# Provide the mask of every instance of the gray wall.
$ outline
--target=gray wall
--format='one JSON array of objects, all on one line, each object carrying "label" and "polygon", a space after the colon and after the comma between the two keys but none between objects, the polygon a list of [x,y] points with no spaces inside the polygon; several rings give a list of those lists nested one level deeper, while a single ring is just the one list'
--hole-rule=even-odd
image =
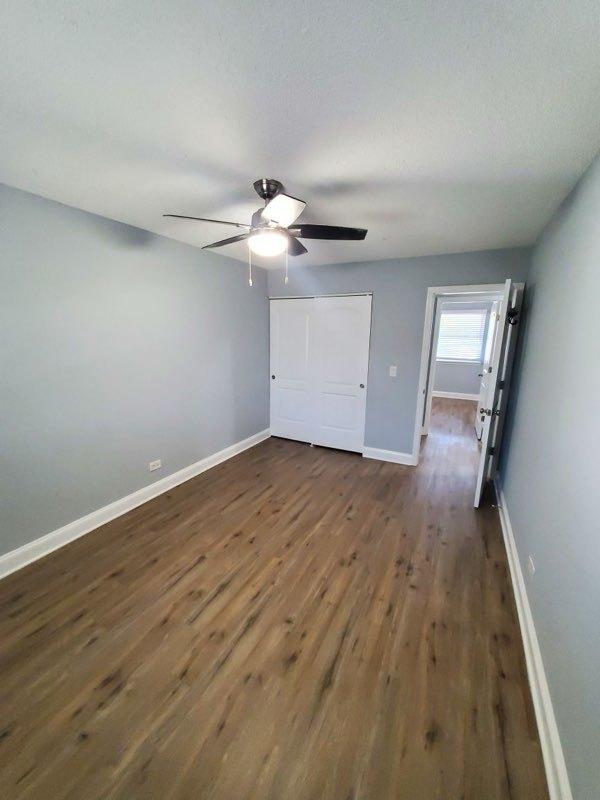
[{"label": "gray wall", "polygon": [[[269,296],[373,291],[373,309],[365,442],[368,446],[408,453],[412,453],[417,390],[427,288],[431,286],[503,282],[508,277],[525,281],[531,250],[523,248],[361,263],[338,264],[318,267],[301,267],[301,259],[290,259],[290,278],[287,287],[283,283],[281,270],[268,271]],[[398,378],[389,377],[389,365],[398,365]]]},{"label": "gray wall", "polygon": [[[600,292],[600,161],[596,161],[548,226],[534,252],[528,284],[520,360],[512,393],[513,414],[506,429],[501,470],[506,499],[526,582],[575,799],[582,800],[599,796],[600,774],[600,514],[598,506],[599,485],[600,419],[598,414],[600,389],[600,327],[597,303]],[[524,566],[530,553],[536,564],[536,574],[530,578]]]},{"label": "gray wall", "polygon": [[[247,286],[244,264],[0,185],[0,554],[15,548],[177,470],[268,427],[268,309],[265,272],[257,269],[253,289]],[[148,461],[162,457],[163,469],[149,474]]]},{"label": "gray wall", "polygon": [[478,394],[481,380],[479,376],[482,367],[481,363],[465,363],[457,362],[437,361],[436,365],[434,385],[434,391],[440,391],[465,394]]}]

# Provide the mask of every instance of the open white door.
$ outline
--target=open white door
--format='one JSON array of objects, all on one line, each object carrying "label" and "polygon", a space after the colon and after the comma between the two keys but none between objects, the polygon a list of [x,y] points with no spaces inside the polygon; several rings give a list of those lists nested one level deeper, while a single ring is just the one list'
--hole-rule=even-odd
[{"label": "open white door", "polygon": [[484,427],[485,415],[481,415],[480,408],[489,408],[492,402],[491,391],[493,387],[492,374],[492,358],[499,329],[499,314],[500,300],[495,300],[492,304],[485,343],[480,385],[479,398],[475,418],[475,428],[477,439],[481,441]]},{"label": "open white door", "polygon": [[486,483],[493,477],[500,445],[507,404],[509,387],[517,336],[517,325],[523,293],[523,284],[513,284],[509,278],[506,282],[498,313],[497,330],[494,340],[488,375],[489,385],[487,389],[488,406],[481,406],[479,410],[483,424],[481,440],[481,449],[474,503],[474,507],[479,507]]},{"label": "open white door", "polygon": [[313,360],[315,397],[314,429],[312,442],[319,445],[359,452],[363,450],[364,438],[371,315],[371,295],[362,296],[322,297],[315,298],[315,326]]},{"label": "open white door", "polygon": [[312,321],[314,307],[313,298],[286,300],[270,300],[270,360],[271,366],[270,417],[270,428],[272,435],[308,442],[312,442],[313,419],[313,392],[310,360]]}]

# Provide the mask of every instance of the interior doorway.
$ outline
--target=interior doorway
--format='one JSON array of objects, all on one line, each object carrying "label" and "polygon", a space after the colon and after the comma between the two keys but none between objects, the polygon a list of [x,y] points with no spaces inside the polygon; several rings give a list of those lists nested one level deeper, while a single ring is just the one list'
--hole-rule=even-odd
[{"label": "interior doorway", "polygon": [[[497,325],[498,307],[501,297],[501,291],[487,293],[463,294],[455,292],[437,295],[435,299],[432,340],[428,366],[426,399],[421,433],[426,436],[429,432],[433,397],[476,402],[480,399],[482,381],[486,380],[484,371],[486,362],[493,347],[493,340]],[[473,413],[473,427],[477,428],[480,415]],[[481,433],[476,438],[481,439]]]},{"label": "interior doorway", "polygon": [[[524,286],[508,280],[503,284],[435,287],[428,288],[415,428],[414,452],[420,452],[422,439],[429,435],[434,402],[438,419],[448,418],[454,412],[471,419],[471,424],[461,428],[477,445],[479,457],[474,482],[474,506],[478,508],[486,483],[494,477],[506,409],[522,297]],[[440,382],[440,372],[445,382]]]}]

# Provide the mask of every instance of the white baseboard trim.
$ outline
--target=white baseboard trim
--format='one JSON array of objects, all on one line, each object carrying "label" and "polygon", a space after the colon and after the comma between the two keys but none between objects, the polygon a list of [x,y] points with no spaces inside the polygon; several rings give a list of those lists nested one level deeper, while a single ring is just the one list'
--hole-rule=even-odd
[{"label": "white baseboard trim", "polygon": [[456,392],[440,391],[435,390],[432,392],[432,396],[435,397],[451,399],[460,399],[473,401],[477,401],[479,398],[479,394],[465,393]]},{"label": "white baseboard trim", "polygon": [[390,462],[405,465],[415,466],[418,463],[413,454],[370,447],[364,447],[362,453],[363,457],[378,460]]},{"label": "white baseboard trim", "polygon": [[527,594],[525,580],[521,566],[504,493],[499,478],[495,477],[495,485],[502,530],[506,549],[525,653],[528,677],[531,690],[541,744],[549,792],[551,800],[572,800],[572,794],[556,721],[534,622]]},{"label": "white baseboard trim", "polygon": [[0,556],[0,579],[103,525],[182,483],[250,448],[270,437],[270,430],[266,429],[186,467],[105,506],[93,512],[16,549]]}]

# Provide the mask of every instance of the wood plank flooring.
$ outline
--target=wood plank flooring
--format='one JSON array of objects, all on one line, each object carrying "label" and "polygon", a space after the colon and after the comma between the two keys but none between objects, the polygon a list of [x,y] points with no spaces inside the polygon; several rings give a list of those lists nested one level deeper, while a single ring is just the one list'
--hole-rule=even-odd
[{"label": "wood plank flooring", "polygon": [[533,800],[547,797],[535,721],[525,676],[523,654],[497,514],[492,508],[472,509],[477,445],[472,432],[473,403],[437,399],[420,466],[415,469],[273,438],[158,498],[0,582],[0,796],[12,800],[178,799],[245,800]]}]

